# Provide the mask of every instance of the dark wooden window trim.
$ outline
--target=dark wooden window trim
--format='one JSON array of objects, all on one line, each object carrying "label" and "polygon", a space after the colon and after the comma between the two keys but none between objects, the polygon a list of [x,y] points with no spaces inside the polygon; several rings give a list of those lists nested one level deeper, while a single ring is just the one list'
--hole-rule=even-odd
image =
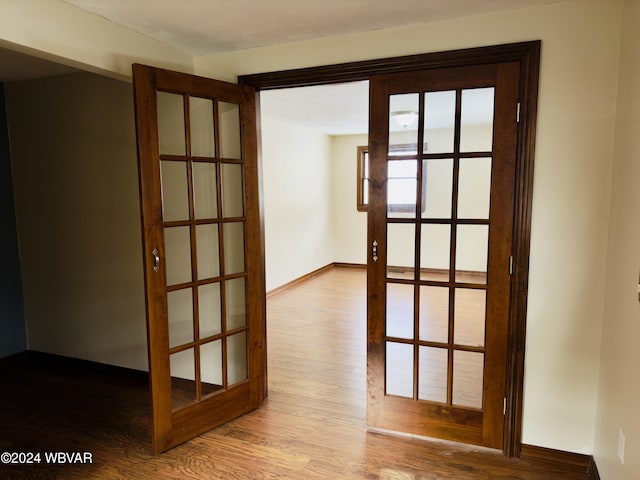
[{"label": "dark wooden window trim", "polygon": [[521,81],[520,90],[520,121],[518,125],[518,141],[517,145],[513,253],[514,263],[511,287],[512,295],[510,307],[509,336],[509,353],[506,394],[507,402],[503,452],[509,456],[520,456],[522,444],[522,411],[527,298],[531,225],[534,156],[536,129],[539,68],[541,40],[517,43],[355,62],[240,76],[238,82],[262,90],[368,80],[375,75],[464,66],[510,62],[518,62],[520,66]]},{"label": "dark wooden window trim", "polygon": [[362,212],[368,212],[368,205],[364,198],[365,188],[365,179],[368,184],[368,179],[365,175],[365,164],[367,160],[368,146],[357,146],[357,172],[356,176],[357,184],[357,211]]}]

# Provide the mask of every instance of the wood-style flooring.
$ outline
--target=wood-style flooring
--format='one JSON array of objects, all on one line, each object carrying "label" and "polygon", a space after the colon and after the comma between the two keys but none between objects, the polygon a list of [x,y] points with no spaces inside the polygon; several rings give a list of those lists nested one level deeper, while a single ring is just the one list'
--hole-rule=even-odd
[{"label": "wood-style flooring", "polygon": [[573,473],[554,463],[504,458],[500,452],[411,438],[368,432],[365,421],[366,369],[365,273],[361,269],[335,268],[268,299],[268,352],[269,398],[261,408],[156,457],[150,448],[150,403],[145,374],[30,352],[0,360],[0,372],[3,387],[0,396],[0,452],[91,452],[92,464],[48,465],[43,463],[28,465],[0,465],[0,479],[362,479],[453,479],[460,480],[483,479],[586,479],[585,473]]}]

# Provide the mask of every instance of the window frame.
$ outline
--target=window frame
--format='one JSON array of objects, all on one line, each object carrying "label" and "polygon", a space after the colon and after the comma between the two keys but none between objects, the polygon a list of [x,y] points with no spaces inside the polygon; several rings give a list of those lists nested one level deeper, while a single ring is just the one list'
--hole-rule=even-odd
[{"label": "window frame", "polygon": [[[356,206],[358,212],[368,212],[368,202],[365,202],[365,182],[368,188],[369,177],[364,174],[370,171],[366,164],[368,161],[368,145],[357,147],[357,174],[356,178],[357,184],[356,192],[357,192]],[[415,204],[390,204],[387,208],[388,213],[415,213]],[[396,144],[391,146],[391,152],[408,152],[406,151],[416,152],[417,144]],[[421,213],[426,212],[426,178],[422,177],[422,189],[421,194],[422,198],[421,207]],[[405,158],[399,158],[393,161],[408,160]],[[418,162],[423,161],[416,156],[415,160]],[[416,175],[416,182],[419,180]]]}]

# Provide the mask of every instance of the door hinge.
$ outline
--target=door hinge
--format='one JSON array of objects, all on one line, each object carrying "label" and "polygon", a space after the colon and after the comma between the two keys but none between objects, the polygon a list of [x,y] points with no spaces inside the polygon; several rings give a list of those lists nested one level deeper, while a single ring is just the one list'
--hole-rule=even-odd
[{"label": "door hinge", "polygon": [[514,260],[513,256],[510,256],[509,259],[509,274],[512,275],[513,273]]},{"label": "door hinge", "polygon": [[518,124],[520,122],[520,118],[521,104],[520,102],[517,103],[516,114],[516,120]]},{"label": "door hinge", "polygon": [[508,398],[504,397],[503,406],[503,415],[506,415],[507,405],[507,399]]}]

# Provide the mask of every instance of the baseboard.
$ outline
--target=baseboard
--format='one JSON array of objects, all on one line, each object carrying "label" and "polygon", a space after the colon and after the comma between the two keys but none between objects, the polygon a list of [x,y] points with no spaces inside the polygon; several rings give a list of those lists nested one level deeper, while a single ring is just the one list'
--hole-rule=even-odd
[{"label": "baseboard", "polygon": [[295,286],[315,276],[334,268],[335,263],[331,263],[326,265],[295,279],[267,292],[266,293],[266,297],[269,298]]},{"label": "baseboard", "polygon": [[592,480],[601,480],[593,456],[529,445],[522,445],[520,458],[525,461],[530,460],[538,462],[542,462],[549,465],[550,470],[557,474],[564,472],[571,473],[584,473],[585,479]]}]

